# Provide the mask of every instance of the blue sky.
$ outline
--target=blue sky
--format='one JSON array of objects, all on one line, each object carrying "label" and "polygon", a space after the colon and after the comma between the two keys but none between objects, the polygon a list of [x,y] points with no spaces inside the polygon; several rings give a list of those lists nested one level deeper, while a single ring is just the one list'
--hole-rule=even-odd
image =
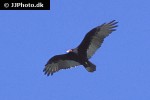
[{"label": "blue sky", "polygon": [[[146,0],[123,0],[125,1],[117,0],[55,0],[51,0],[51,11],[0,11],[0,87],[0,99],[3,100],[150,100],[150,53],[150,5],[150,1]],[[118,21],[119,26],[116,31],[106,38],[102,46],[90,60],[97,66],[97,70],[93,73],[88,73],[82,66],[68,70],[62,70],[49,77],[45,76],[42,71],[48,59],[57,54],[63,54],[68,49],[76,47],[81,41],[87,32],[93,28],[105,22],[108,22],[114,19]]]}]

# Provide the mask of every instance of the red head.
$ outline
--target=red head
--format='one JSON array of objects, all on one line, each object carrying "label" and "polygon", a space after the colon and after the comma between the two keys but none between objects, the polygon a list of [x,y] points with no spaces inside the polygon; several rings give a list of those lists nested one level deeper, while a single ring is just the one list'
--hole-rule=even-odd
[{"label": "red head", "polygon": [[70,49],[66,51],[67,53],[72,52],[74,51],[71,49]]}]

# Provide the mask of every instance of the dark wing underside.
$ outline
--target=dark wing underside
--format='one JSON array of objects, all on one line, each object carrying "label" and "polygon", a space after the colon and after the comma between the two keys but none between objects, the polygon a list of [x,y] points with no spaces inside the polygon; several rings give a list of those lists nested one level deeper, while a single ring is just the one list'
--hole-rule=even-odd
[{"label": "dark wing underside", "polygon": [[78,46],[78,50],[81,52],[86,52],[87,57],[88,59],[91,58],[91,57],[101,45],[103,42],[105,37],[106,37],[111,33],[117,29],[113,29],[118,26],[116,24],[118,23],[114,20],[108,23],[105,23],[97,27],[96,27],[87,33],[80,45]]},{"label": "dark wing underside", "polygon": [[45,66],[44,70],[43,70],[45,73],[46,74],[49,76],[50,74],[53,75],[53,73],[54,73],[62,69],[66,69],[80,65],[80,63],[75,59],[77,59],[75,55],[73,53],[69,53],[67,54],[57,55],[53,57],[49,60]]}]

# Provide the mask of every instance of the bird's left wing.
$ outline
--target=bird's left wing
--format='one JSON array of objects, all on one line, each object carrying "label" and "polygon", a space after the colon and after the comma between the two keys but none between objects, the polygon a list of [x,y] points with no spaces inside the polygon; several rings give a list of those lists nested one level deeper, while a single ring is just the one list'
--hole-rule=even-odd
[{"label": "bird's left wing", "polygon": [[110,22],[109,23],[105,23],[99,26],[94,28],[86,34],[86,35],[81,43],[78,47],[78,50],[82,52],[86,52],[87,54],[87,58],[91,58],[91,57],[102,44],[104,40],[105,36],[106,37],[111,33],[117,29],[113,29],[118,26],[116,24],[118,23],[114,20]]},{"label": "bird's left wing", "polygon": [[80,65],[80,64],[77,60],[75,55],[71,53],[66,54],[58,55],[57,55],[53,57],[49,60],[45,66],[44,70],[42,71],[46,73],[45,74],[49,76],[50,75],[54,75],[52,74],[62,69],[66,69]]}]

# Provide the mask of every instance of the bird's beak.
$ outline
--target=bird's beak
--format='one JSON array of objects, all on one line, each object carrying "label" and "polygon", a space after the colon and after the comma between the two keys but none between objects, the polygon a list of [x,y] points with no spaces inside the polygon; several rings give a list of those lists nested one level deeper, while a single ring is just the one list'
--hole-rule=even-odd
[{"label": "bird's beak", "polygon": [[71,49],[66,51],[68,53],[73,51]]}]

